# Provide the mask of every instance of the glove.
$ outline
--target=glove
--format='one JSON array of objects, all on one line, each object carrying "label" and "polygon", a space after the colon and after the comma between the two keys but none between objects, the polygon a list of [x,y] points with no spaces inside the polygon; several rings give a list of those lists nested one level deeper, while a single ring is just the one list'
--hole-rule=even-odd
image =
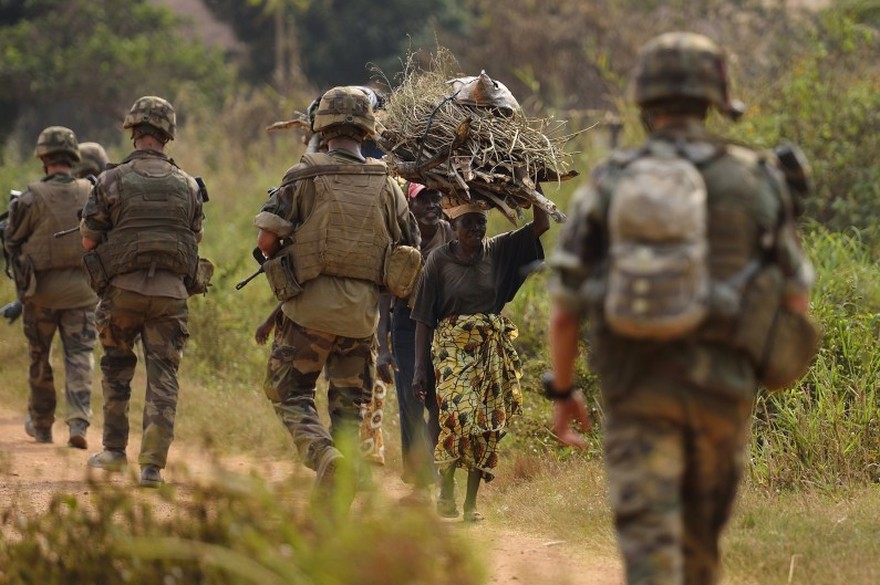
[{"label": "glove", "polygon": [[21,315],[23,310],[23,304],[17,300],[12,302],[11,302],[0,308],[0,314],[7,319],[10,325],[14,323]]}]

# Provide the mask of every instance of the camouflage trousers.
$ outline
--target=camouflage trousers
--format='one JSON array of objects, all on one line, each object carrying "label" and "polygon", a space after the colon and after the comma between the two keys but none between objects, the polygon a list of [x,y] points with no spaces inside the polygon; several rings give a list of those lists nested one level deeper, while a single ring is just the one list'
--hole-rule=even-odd
[{"label": "camouflage trousers", "polygon": [[[363,414],[371,400],[374,385],[377,342],[375,335],[358,339],[344,337],[308,329],[284,317],[277,332],[269,361],[264,389],[278,416],[290,433],[303,463],[309,468],[317,470],[323,459],[338,456],[341,450],[344,454],[358,458],[357,440]],[[330,430],[321,422],[315,402],[317,380],[325,366],[328,382],[328,403]]]},{"label": "camouflage trousers", "polygon": [[187,326],[188,312],[186,300],[144,295],[131,291],[110,287],[98,305],[97,320],[100,338],[104,351],[100,364],[103,376],[104,416],[103,445],[105,449],[125,451],[128,443],[131,384],[137,362],[134,345],[139,335],[142,342],[147,379],[144,410],[142,417],[143,434],[139,462],[140,466],[151,465],[165,468],[168,451],[172,442],[179,390],[177,375],[184,347],[189,336]]},{"label": "camouflage trousers", "polygon": [[750,431],[751,402],[743,400],[710,399],[690,400],[680,396],[677,401],[665,401],[651,415],[643,410],[650,402],[649,398],[640,399],[642,412],[615,411],[614,405],[608,405],[605,431],[605,455],[611,503],[614,514],[619,544],[625,564],[628,585],[713,585],[720,581],[719,537],[730,515],[742,472],[744,452]]},{"label": "camouflage trousers", "polygon": [[30,390],[28,408],[34,427],[49,429],[55,421],[56,401],[56,391],[53,372],[50,362],[52,343],[57,330],[64,353],[66,421],[80,419],[88,423],[91,418],[91,386],[94,363],[93,350],[96,340],[95,312],[92,308],[55,309],[38,306],[31,303],[25,303],[23,309],[23,330],[29,344],[30,361],[29,378]]}]

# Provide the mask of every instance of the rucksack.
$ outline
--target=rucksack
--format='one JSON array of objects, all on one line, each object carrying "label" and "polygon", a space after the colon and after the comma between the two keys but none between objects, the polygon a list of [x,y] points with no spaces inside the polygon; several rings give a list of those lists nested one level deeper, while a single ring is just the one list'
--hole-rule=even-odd
[{"label": "rucksack", "polygon": [[617,334],[638,339],[667,340],[682,337],[695,330],[705,319],[709,310],[711,283],[708,262],[707,217],[707,189],[700,172],[688,159],[671,152],[662,156],[648,151],[641,154],[624,167],[611,194],[607,219],[609,234],[609,259],[607,285],[603,310],[607,325]]}]

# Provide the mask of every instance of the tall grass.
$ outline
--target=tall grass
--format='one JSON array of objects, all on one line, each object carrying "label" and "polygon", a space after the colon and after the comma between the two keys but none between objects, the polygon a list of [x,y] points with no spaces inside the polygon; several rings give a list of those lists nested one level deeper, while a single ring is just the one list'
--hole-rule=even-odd
[{"label": "tall grass", "polygon": [[876,454],[880,451],[880,398],[877,391],[880,360],[877,344],[880,321],[880,276],[876,269],[876,260],[856,233],[832,233],[813,226],[807,239],[810,256],[814,259],[818,274],[818,282],[813,295],[812,311],[822,324],[825,336],[818,357],[807,375],[796,387],[773,396],[761,396],[757,404],[755,438],[753,445],[752,476],[757,483],[773,488],[803,486],[837,487],[880,480]]}]

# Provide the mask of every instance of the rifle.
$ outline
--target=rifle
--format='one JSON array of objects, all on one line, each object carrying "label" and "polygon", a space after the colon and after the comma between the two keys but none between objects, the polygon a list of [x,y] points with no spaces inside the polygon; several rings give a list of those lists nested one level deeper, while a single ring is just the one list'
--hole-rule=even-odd
[{"label": "rifle", "polygon": [[[78,223],[72,227],[53,233],[53,238],[57,238],[79,231],[79,223]],[[82,218],[82,209],[77,210],[77,218],[80,222]]]},{"label": "rifle", "polygon": [[258,270],[246,278],[235,285],[235,290],[240,290],[255,278],[264,272],[263,264],[267,260],[259,248],[255,247],[252,251],[252,256],[260,265]]}]

